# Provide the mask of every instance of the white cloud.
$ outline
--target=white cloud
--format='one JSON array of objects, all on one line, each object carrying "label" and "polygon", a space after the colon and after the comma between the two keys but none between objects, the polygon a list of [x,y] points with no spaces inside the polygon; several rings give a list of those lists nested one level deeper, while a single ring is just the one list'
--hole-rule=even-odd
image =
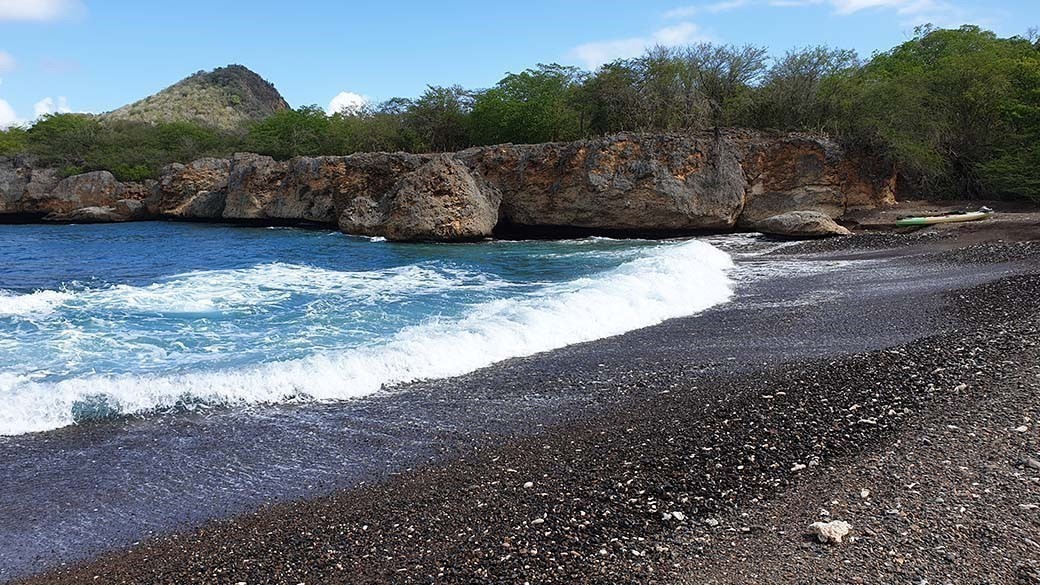
[{"label": "white cloud", "polygon": [[826,5],[831,7],[836,14],[846,16],[867,10],[878,9],[893,10],[900,18],[900,25],[912,25],[930,22],[939,26],[954,26],[969,21],[979,21],[978,17],[972,15],[966,10],[946,0],[769,0],[768,5],[776,7],[796,7]]},{"label": "white cloud", "polygon": [[708,4],[684,6],[667,11],[662,16],[667,19],[687,19],[696,15],[718,13],[743,7],[756,5],[782,8],[820,6],[830,8],[836,15],[847,16],[870,10],[890,10],[898,16],[900,26],[911,26],[926,23],[930,23],[943,27],[957,26],[969,22],[983,24],[991,20],[985,15],[970,11],[956,4],[951,0],[724,0]]},{"label": "white cloud", "polygon": [[873,8],[890,7],[903,7],[910,4],[916,4],[917,0],[830,0],[830,3],[835,9],[838,14],[851,14],[859,11]]},{"label": "white cloud", "polygon": [[11,126],[20,124],[22,121],[17,116],[14,109],[7,101],[0,99],[0,129],[5,129]]},{"label": "white cloud", "polygon": [[60,96],[56,99],[51,97],[46,97],[33,104],[34,115],[32,120],[26,120],[19,117],[13,107],[6,101],[0,98],[0,129],[4,129],[9,127],[28,123],[45,115],[60,113],[70,113],[73,111],[69,105],[66,96]]},{"label": "white cloud", "polygon": [[[985,19],[971,15],[968,11],[943,0],[904,0],[878,6],[894,8],[901,19],[901,25],[913,25],[930,23],[943,27],[959,26],[968,22],[974,22],[982,25]],[[847,4],[852,2],[849,0],[843,0]],[[866,0],[858,0],[859,5]]]},{"label": "white cloud", "polygon": [[700,5],[695,5],[679,7],[668,11],[663,14],[663,18],[672,20],[681,19],[688,19],[698,14],[704,13],[713,14],[733,10],[749,5],[752,0],[724,0],[716,2]]},{"label": "white cloud", "polygon": [[369,100],[360,94],[344,91],[332,98],[326,110],[329,116],[338,113],[343,113],[350,114],[355,113],[368,104]]},{"label": "white cloud", "polygon": [[16,67],[16,62],[13,56],[8,53],[4,51],[0,51],[0,73],[12,71]]},{"label": "white cloud", "polygon": [[42,99],[34,104],[34,112],[36,119],[48,114],[65,113],[71,113],[72,111],[65,96],[59,96],[56,101],[53,97],[46,97]]},{"label": "white cloud", "polygon": [[29,21],[48,21],[75,16],[84,12],[85,8],[80,0],[0,0],[0,21],[10,21],[14,20]]},{"label": "white cloud", "polygon": [[586,43],[573,48],[569,53],[569,57],[577,60],[590,70],[599,66],[617,59],[630,58],[640,55],[647,49],[656,45],[671,46],[710,40],[694,22],[681,22],[674,25],[661,28],[646,36]]},{"label": "white cloud", "polygon": [[669,10],[663,14],[663,18],[671,20],[679,20],[692,18],[697,14],[699,10],[697,6],[684,6]]}]

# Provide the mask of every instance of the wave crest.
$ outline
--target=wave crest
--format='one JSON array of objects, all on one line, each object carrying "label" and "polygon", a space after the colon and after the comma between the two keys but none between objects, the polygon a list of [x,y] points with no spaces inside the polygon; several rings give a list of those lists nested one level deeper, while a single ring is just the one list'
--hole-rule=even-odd
[{"label": "wave crest", "polygon": [[[83,377],[48,383],[18,378],[0,379],[0,395],[4,396],[4,407],[0,414],[0,435],[48,430],[68,425],[95,412],[133,414],[175,408],[183,404],[258,404],[305,400],[341,400],[370,394],[387,385],[463,374],[508,358],[518,357],[619,334],[698,312],[728,300],[733,292],[727,272],[733,265],[728,255],[706,243],[692,241],[656,248],[648,254],[592,277],[546,286],[533,293],[477,304],[459,319],[434,319],[403,329],[383,343],[342,351],[329,351],[307,357],[225,370],[169,375],[136,374]],[[452,287],[473,277],[472,286],[488,286],[471,274],[448,278]],[[351,286],[338,277],[334,283],[323,284],[320,273],[310,280],[317,286]],[[130,296],[131,302],[147,305],[152,302],[147,295]],[[401,286],[414,281],[414,275],[404,275]]]}]

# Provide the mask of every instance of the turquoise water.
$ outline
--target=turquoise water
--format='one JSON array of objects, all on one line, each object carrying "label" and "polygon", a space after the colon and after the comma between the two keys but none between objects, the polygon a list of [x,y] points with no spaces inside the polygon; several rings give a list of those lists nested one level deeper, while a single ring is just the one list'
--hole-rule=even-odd
[{"label": "turquoise water", "polygon": [[731,295],[729,256],[704,242],[590,239],[459,244],[397,244],[324,231],[169,223],[136,223],[115,225],[0,226],[0,435],[48,430],[93,417],[228,405],[355,398],[399,382],[461,374],[505,359],[611,335],[695,312],[725,301]]}]

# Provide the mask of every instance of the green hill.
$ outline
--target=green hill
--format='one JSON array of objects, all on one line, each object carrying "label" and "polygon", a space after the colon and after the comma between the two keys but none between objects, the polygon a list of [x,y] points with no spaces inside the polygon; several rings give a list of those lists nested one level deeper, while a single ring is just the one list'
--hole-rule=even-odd
[{"label": "green hill", "polygon": [[289,108],[288,104],[272,84],[242,65],[231,65],[206,72],[200,71],[153,95],[103,115],[103,119],[139,121],[152,123],[180,121],[191,121],[223,129],[237,128],[246,122],[260,120],[275,112]]}]

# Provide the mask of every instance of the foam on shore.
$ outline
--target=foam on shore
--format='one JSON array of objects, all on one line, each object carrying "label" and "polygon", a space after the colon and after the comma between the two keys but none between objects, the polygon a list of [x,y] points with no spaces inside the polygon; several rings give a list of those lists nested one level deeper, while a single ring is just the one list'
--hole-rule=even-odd
[{"label": "foam on shore", "polygon": [[[457,376],[502,360],[611,336],[704,310],[730,299],[733,286],[726,272],[733,267],[729,255],[704,242],[692,241],[649,249],[647,254],[596,275],[543,286],[536,291],[476,304],[456,319],[435,318],[402,329],[382,342],[339,351],[325,351],[306,357],[233,368],[170,375],[148,374],[93,375],[46,383],[15,375],[0,378],[0,434],[10,435],[59,428],[90,417],[151,412],[202,405],[266,404],[313,400],[342,400],[370,394],[385,386],[422,379]],[[299,267],[272,264],[259,276],[255,271],[216,271],[194,274],[185,285],[190,295],[176,287],[115,287],[102,293],[104,302],[119,302],[139,310],[193,311],[228,310],[277,300],[278,287],[265,287],[266,297],[241,296],[241,283],[255,277],[273,283],[272,272],[298,271]],[[304,282],[309,287],[363,286],[366,277],[355,274],[345,286],[343,278],[321,271],[282,280]],[[378,278],[385,293],[384,280],[398,276],[400,288],[389,287],[402,295],[417,282],[429,284],[430,279],[408,267]],[[476,287],[490,284],[462,274],[439,284],[448,288],[467,282]],[[4,298],[24,314],[34,301]],[[41,303],[79,302],[73,297],[40,299]],[[175,298],[192,298],[179,305]]]}]

